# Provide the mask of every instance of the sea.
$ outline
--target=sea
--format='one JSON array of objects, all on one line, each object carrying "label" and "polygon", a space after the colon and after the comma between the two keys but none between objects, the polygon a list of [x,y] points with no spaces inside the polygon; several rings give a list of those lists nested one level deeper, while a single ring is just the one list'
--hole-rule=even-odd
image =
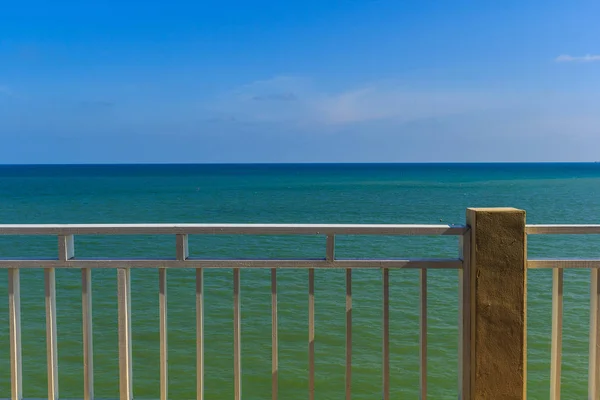
[{"label": "sea", "polygon": [[[305,223],[464,224],[466,207],[517,207],[526,210],[528,224],[600,224],[600,163],[576,164],[354,164],[252,165],[0,165],[0,224],[61,223]],[[432,399],[457,399],[458,374],[458,271],[432,269],[428,274],[428,397]],[[315,273],[315,307],[316,399],[342,399],[345,387],[345,271],[317,269]],[[278,275],[279,350],[279,399],[305,399],[308,395],[308,270],[279,270]],[[271,398],[271,313],[270,270],[241,270],[242,390],[244,400]],[[382,396],[382,272],[371,269],[353,272],[353,399],[373,400]],[[419,273],[415,270],[391,270],[390,275],[391,398],[419,399]],[[205,292],[205,399],[233,399],[233,296],[232,271],[208,269],[204,272]],[[169,390],[171,399],[195,399],[195,274],[194,270],[168,270]],[[134,393],[136,399],[159,399],[159,311],[158,272],[155,268],[131,271]],[[575,399],[587,397],[590,271],[586,270],[565,271],[562,379],[563,398]],[[61,269],[56,271],[59,384],[61,399],[83,398],[81,271]],[[94,382],[96,398],[119,398],[116,270],[94,270],[93,275]],[[43,269],[30,269],[21,271],[23,390],[25,398],[47,398],[44,285]],[[196,236],[190,238],[190,255],[199,257],[266,258],[324,258],[325,238],[317,236]],[[552,270],[530,270],[528,274],[528,398],[544,399],[549,397]],[[337,257],[418,257],[457,258],[457,237],[340,236],[336,242]],[[175,238],[170,236],[84,236],[76,236],[76,257],[174,257]],[[528,248],[530,257],[600,257],[600,237],[586,236],[530,236]],[[56,237],[0,236],[0,257],[57,257]],[[7,271],[0,273],[0,339],[0,397],[10,397],[9,341]]]}]

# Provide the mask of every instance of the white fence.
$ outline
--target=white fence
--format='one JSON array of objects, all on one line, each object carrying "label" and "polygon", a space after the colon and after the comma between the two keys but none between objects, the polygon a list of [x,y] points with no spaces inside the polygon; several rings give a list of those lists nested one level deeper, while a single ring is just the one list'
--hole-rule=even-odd
[{"label": "white fence", "polygon": [[[314,268],[345,268],[346,305],[345,399],[352,398],[352,269],[381,269],[383,301],[382,308],[382,398],[390,399],[389,298],[389,269],[411,268],[420,270],[420,398],[427,398],[427,269],[453,269],[458,271],[459,289],[459,398],[470,399],[473,356],[470,335],[473,309],[469,303],[474,285],[470,281],[471,229],[465,226],[431,225],[328,225],[270,224],[266,225],[220,224],[101,224],[96,225],[0,225],[0,235],[52,235],[58,238],[57,258],[47,259],[0,259],[0,268],[8,270],[11,382],[12,400],[22,400],[22,376],[19,268],[39,268],[45,271],[46,328],[48,385],[48,399],[59,399],[57,351],[55,268],[81,268],[83,339],[83,362],[84,400],[94,399],[92,295],[92,269],[112,268],[117,270],[118,292],[119,361],[120,399],[133,400],[130,286],[130,268],[156,268],[159,274],[160,342],[160,395],[162,400],[168,399],[168,381],[167,270],[171,268],[188,268],[196,270],[196,319],[197,399],[204,399],[204,308],[203,269],[208,268],[228,268],[233,270],[234,390],[236,400],[242,399],[242,379],[240,291],[240,269],[271,268],[272,366],[272,399],[278,399],[278,347],[277,270],[281,268],[308,269],[308,320],[309,399],[314,400],[315,368],[315,333]],[[561,357],[563,309],[563,270],[569,268],[586,268],[591,270],[591,294],[588,398],[600,399],[600,259],[527,259],[527,269],[553,268],[551,371],[551,400],[560,400]],[[327,237],[322,259],[202,259],[189,256],[188,235],[220,235],[318,235]],[[340,259],[335,256],[335,237],[341,235],[392,235],[423,236],[449,235],[459,237],[459,257],[452,259]],[[75,247],[76,235],[176,235],[175,257],[162,259],[76,258]],[[526,225],[526,235],[570,234],[600,234],[600,225]]]},{"label": "white fence", "polygon": [[[550,400],[559,400],[561,395],[561,368],[563,309],[563,283],[564,269],[568,268],[591,269],[590,317],[589,359],[588,376],[588,399],[600,399],[600,277],[598,273],[600,266],[600,259],[548,259],[538,260],[528,259],[528,268],[553,268],[552,301],[552,324],[551,347],[551,375]],[[600,225],[528,225],[525,232],[529,235],[545,235],[554,234],[567,235],[600,234]]]},{"label": "white fence", "polygon": [[[457,269],[461,283],[469,276],[462,273],[466,264],[462,258],[446,259],[340,259],[335,256],[335,239],[337,235],[410,235],[415,236],[450,235],[462,238],[470,232],[465,226],[431,225],[275,225],[207,224],[105,224],[101,225],[0,225],[0,235],[53,235],[58,237],[58,257],[51,259],[0,259],[0,268],[8,268],[9,290],[10,352],[12,400],[22,400],[23,379],[22,375],[19,268],[40,268],[45,270],[46,330],[48,385],[48,400],[59,399],[58,377],[56,311],[55,268],[81,268],[83,339],[83,362],[84,400],[94,399],[94,379],[92,329],[92,268],[115,268],[118,272],[119,382],[121,400],[133,399],[132,348],[131,337],[130,268],[157,268],[159,273],[160,343],[160,400],[168,399],[168,379],[167,270],[171,268],[188,268],[196,270],[196,309],[197,399],[204,400],[204,316],[203,269],[208,268],[228,268],[233,270],[233,283],[234,391],[236,400],[242,399],[241,319],[240,306],[240,270],[247,268],[271,268],[272,324],[272,399],[278,399],[278,368],[277,273],[278,268],[308,269],[308,299],[309,329],[307,337],[309,357],[309,399],[314,400],[315,368],[314,340],[315,336],[314,268],[341,268],[346,270],[346,375],[345,398],[350,400],[352,392],[352,269],[381,268],[383,285],[382,390],[384,400],[390,399],[389,334],[389,268],[415,268],[420,270],[420,398],[427,398],[427,269]],[[189,257],[188,235],[321,235],[327,238],[323,259],[202,259]],[[89,259],[76,257],[75,249],[76,235],[176,235],[175,257],[167,259]],[[463,248],[471,243],[468,239],[460,241],[460,254],[466,253]],[[460,357],[462,366],[469,362],[466,358]],[[463,353],[467,347],[463,342],[460,347]],[[461,342],[468,340],[467,336],[461,335]]]}]

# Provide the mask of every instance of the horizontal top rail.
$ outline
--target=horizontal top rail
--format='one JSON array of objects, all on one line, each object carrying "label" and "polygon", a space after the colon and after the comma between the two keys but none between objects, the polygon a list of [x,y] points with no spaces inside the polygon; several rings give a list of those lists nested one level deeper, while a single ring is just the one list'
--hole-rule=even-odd
[{"label": "horizontal top rail", "polygon": [[533,269],[550,268],[569,269],[573,268],[578,269],[600,269],[600,259],[529,259],[527,263],[529,269]]},{"label": "horizontal top rail", "polygon": [[600,234],[600,224],[588,224],[584,225],[570,224],[563,224],[565,225],[556,224],[552,225],[526,225],[526,233],[530,235],[543,234]]},{"label": "horizontal top rail", "polygon": [[175,234],[228,234],[235,235],[239,234],[256,235],[412,235],[428,236],[447,235],[459,236],[467,232],[468,228],[461,225],[407,225],[385,224],[5,224],[0,226],[0,235],[152,235]]},{"label": "horizontal top rail", "polygon": [[190,258],[179,260],[163,258],[149,259],[141,259],[75,258],[67,260],[58,260],[49,258],[27,259],[14,259],[0,259],[0,270],[6,268],[298,268],[302,269],[311,268],[385,268],[432,269],[462,269],[462,261],[458,259],[337,259],[333,260],[319,259],[212,259]]}]

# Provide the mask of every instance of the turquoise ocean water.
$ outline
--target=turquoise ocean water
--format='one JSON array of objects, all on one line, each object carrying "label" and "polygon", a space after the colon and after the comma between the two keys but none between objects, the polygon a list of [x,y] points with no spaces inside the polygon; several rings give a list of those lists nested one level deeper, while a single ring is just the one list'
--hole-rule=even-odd
[{"label": "turquoise ocean water", "polygon": [[[286,165],[0,166],[0,223],[144,223],[155,222],[210,223],[381,223],[464,224],[466,207],[509,206],[527,209],[529,223],[600,223],[600,164],[416,164],[412,165]],[[243,394],[245,399],[270,399],[271,360],[270,287],[269,270],[242,270],[242,332]],[[337,399],[343,398],[345,341],[344,271],[316,270],[316,398]],[[457,271],[430,271],[429,276],[429,398],[457,399]],[[307,271],[279,271],[280,399],[290,400],[307,398],[307,346],[308,320]],[[355,271],[353,288],[354,322],[353,391],[355,400],[381,398],[381,271]],[[418,399],[419,300],[418,271],[394,270],[391,275],[391,390],[394,398]],[[233,398],[232,271],[206,270],[205,275],[206,399]],[[159,398],[158,271],[135,269],[132,273],[132,302],[134,397]],[[195,351],[194,270],[168,271],[170,392],[173,399],[195,398]],[[586,398],[589,310],[589,271],[566,271],[565,276],[563,367],[563,398]],[[115,270],[93,272],[93,294],[95,389],[98,398],[118,398],[117,295]],[[82,398],[82,361],[80,271],[57,270],[57,296],[60,398]],[[24,394],[26,398],[47,397],[43,270],[24,270],[21,276]],[[528,390],[530,399],[548,399],[549,383],[551,308],[551,270],[529,271],[528,304]],[[321,237],[265,237],[195,236],[190,239],[191,255],[207,257],[323,257],[326,241]],[[456,237],[339,237],[336,252],[339,257],[457,257],[459,244]],[[174,257],[174,237],[106,237],[80,236],[76,242],[77,256],[134,257]],[[530,237],[529,257],[600,257],[600,237]],[[0,237],[0,257],[56,256],[56,237]],[[0,280],[0,338],[0,398],[10,396],[7,272],[3,271]]]}]

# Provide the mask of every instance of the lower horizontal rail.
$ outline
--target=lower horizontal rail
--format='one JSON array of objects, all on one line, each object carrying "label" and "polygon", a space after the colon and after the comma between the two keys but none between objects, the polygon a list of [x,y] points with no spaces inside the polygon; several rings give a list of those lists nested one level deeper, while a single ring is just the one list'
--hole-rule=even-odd
[{"label": "lower horizontal rail", "polygon": [[527,265],[529,269],[557,268],[568,269],[595,269],[600,268],[600,259],[541,259],[535,260],[528,260]]},{"label": "lower horizontal rail", "polygon": [[71,259],[64,261],[53,259],[0,259],[0,268],[398,268],[421,269],[462,269],[462,261],[457,259],[336,259],[332,261],[323,259],[303,259],[283,260],[271,259],[265,260],[253,259],[249,260],[221,259],[199,259],[189,258],[185,260],[163,259],[114,259]]}]

